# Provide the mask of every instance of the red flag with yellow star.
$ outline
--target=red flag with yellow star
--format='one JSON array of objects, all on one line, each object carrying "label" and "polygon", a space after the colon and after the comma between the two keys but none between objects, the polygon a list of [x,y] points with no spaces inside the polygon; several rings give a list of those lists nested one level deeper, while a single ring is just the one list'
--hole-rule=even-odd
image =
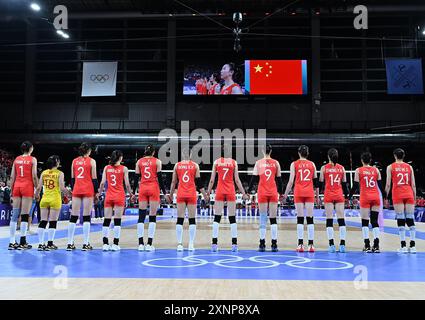
[{"label": "red flag with yellow star", "polygon": [[245,89],[248,94],[307,94],[307,65],[306,60],[245,60]]}]

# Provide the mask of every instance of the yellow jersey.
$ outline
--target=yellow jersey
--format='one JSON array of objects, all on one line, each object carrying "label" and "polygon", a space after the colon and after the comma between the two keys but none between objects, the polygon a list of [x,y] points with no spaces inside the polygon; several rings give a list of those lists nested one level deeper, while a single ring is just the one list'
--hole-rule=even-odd
[{"label": "yellow jersey", "polygon": [[41,177],[43,181],[43,197],[50,198],[54,198],[61,197],[61,192],[59,182],[59,178],[62,173],[60,170],[56,169],[47,169],[49,170],[44,170]]}]

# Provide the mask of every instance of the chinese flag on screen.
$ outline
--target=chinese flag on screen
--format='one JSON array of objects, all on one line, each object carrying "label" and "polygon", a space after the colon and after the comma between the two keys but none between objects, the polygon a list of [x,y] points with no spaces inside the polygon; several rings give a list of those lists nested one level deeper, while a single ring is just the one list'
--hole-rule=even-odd
[{"label": "chinese flag on screen", "polygon": [[298,95],[307,94],[307,67],[305,60],[245,60],[245,72],[246,90],[251,94],[291,94]]}]

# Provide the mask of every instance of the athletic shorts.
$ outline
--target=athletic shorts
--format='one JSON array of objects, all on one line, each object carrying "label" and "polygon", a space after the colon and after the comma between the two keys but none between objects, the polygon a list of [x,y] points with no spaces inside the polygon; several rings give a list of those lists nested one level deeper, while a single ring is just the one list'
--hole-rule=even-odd
[{"label": "athletic shorts", "polygon": [[228,194],[220,193],[216,193],[215,200],[216,201],[225,201],[234,202],[236,201],[236,197],[235,194]]},{"label": "athletic shorts", "polygon": [[273,195],[268,194],[264,195],[262,194],[258,194],[258,203],[277,203],[279,197],[277,193]]},{"label": "athletic shorts", "polygon": [[339,195],[326,195],[325,193],[324,198],[324,203],[345,203],[345,198],[343,196]]},{"label": "athletic shorts", "polygon": [[177,204],[181,204],[183,203],[187,205],[197,205],[197,197],[179,197],[178,195],[177,200]]},{"label": "athletic shorts", "polygon": [[393,195],[393,204],[405,204],[403,205],[409,204],[414,205],[415,203],[414,198],[410,196],[404,197],[394,197]]},{"label": "athletic shorts", "polygon": [[55,210],[60,210],[62,206],[62,201],[61,197],[50,198],[42,197],[41,201],[40,202],[40,208],[44,209],[48,209],[49,208]]},{"label": "athletic shorts", "polygon": [[299,197],[295,196],[294,199],[294,203],[314,203],[315,201],[314,202],[314,197]]},{"label": "athletic shorts", "polygon": [[106,208],[121,207],[125,207],[125,196],[123,197],[114,197],[116,198],[109,197],[105,197],[104,207]]},{"label": "athletic shorts", "polygon": [[31,186],[14,186],[12,194],[12,197],[18,197],[23,198],[21,197],[33,198],[34,196],[34,188]]},{"label": "athletic shorts", "polygon": [[139,189],[139,194],[138,199],[139,197],[139,202],[151,202],[149,201],[159,202],[160,200],[160,192],[159,187],[157,184],[150,186],[141,186]]},{"label": "athletic shorts", "polygon": [[72,197],[75,198],[93,198],[94,196],[94,194],[92,193],[75,194],[73,192]]},{"label": "athletic shorts", "polygon": [[379,206],[381,205],[380,198],[373,198],[365,199],[361,197],[360,198],[360,208],[363,208],[368,209],[374,206]]}]

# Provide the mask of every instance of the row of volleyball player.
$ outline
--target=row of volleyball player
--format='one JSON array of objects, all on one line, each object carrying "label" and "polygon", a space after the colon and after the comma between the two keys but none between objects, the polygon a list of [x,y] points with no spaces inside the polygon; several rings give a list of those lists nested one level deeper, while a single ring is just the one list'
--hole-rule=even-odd
[{"label": "row of volleyball player", "polygon": [[[37,178],[37,160],[31,155],[35,147],[27,141],[21,145],[22,155],[15,158],[11,175],[13,206],[10,228],[9,250],[24,250],[32,247],[26,240],[29,212],[33,198],[39,199],[43,189],[43,195],[40,202],[41,214],[38,230],[39,240],[38,250],[54,250],[58,247],[53,243],[59,214],[62,203],[61,192],[66,193],[72,198],[72,210],[68,228],[68,251],[75,251],[74,234],[81,209],[83,213],[83,251],[93,250],[90,244],[90,213],[94,202],[107,186],[104,204],[104,219],[102,234],[104,251],[118,251],[121,231],[121,221],[125,206],[126,191],[134,201],[134,192],[138,187],[139,215],[137,226],[138,251],[154,251],[153,241],[156,228],[156,216],[162,190],[168,202],[172,203],[172,196],[177,189],[177,213],[176,234],[178,251],[184,251],[182,240],[184,219],[187,211],[189,223],[189,239],[188,250],[193,252],[196,232],[197,189],[207,202],[217,179],[214,207],[215,211],[212,232],[211,251],[218,251],[219,228],[225,202],[232,236],[231,251],[238,251],[238,234],[235,214],[236,202],[236,186],[244,200],[250,199],[248,195],[256,185],[259,216],[259,251],[266,251],[265,240],[268,220],[270,225],[272,251],[278,251],[277,241],[278,229],[276,214],[279,200],[285,203],[293,188],[295,208],[297,215],[297,252],[314,252],[314,221],[313,214],[314,204],[319,202],[319,191],[324,188],[324,203],[326,215],[326,229],[329,242],[329,252],[336,252],[333,223],[335,212],[338,222],[340,239],[339,252],[345,252],[346,229],[344,211],[344,199],[360,191],[360,211],[365,252],[379,253],[379,224],[378,217],[383,198],[387,198],[392,188],[392,197],[397,219],[401,245],[399,251],[403,253],[416,253],[414,211],[416,192],[414,173],[411,166],[403,161],[405,154],[402,149],[394,150],[394,162],[388,166],[386,186],[383,190],[380,171],[372,165],[372,156],[368,151],[361,155],[362,166],[356,169],[353,186],[350,191],[344,167],[338,163],[338,152],[335,148],[328,151],[328,163],[321,168],[319,175],[313,162],[308,160],[309,150],[304,144],[298,148],[299,159],[291,163],[289,182],[284,190],[279,162],[271,157],[272,147],[268,144],[263,151],[263,158],[256,162],[248,189],[244,188],[239,178],[238,165],[234,159],[224,157],[225,151],[223,145],[222,156],[214,162],[209,183],[206,190],[201,182],[199,165],[191,160],[190,149],[182,150],[181,161],[175,164],[170,189],[167,194],[161,172],[163,163],[155,157],[155,148],[151,144],[145,148],[144,155],[136,162],[135,173],[137,178],[135,184],[131,186],[127,167],[122,165],[123,155],[118,149],[112,152],[109,163],[103,170],[102,178],[99,185],[96,174],[96,161],[90,157],[92,149],[89,144],[83,142],[79,148],[79,156],[73,160],[71,171],[72,193],[65,188],[63,172],[59,171],[60,161],[59,156],[51,156],[47,161],[47,169]],[[16,223],[21,216],[21,232],[20,243],[16,243]],[[306,219],[307,224],[308,244],[304,246],[304,223]],[[114,224],[112,245],[108,242],[112,219]],[[147,241],[145,245],[145,219],[149,217]],[[406,224],[410,233],[410,244],[408,249],[406,241]],[[371,245],[369,223],[372,227],[373,244]],[[48,240],[46,245],[45,239],[46,233]]]}]

